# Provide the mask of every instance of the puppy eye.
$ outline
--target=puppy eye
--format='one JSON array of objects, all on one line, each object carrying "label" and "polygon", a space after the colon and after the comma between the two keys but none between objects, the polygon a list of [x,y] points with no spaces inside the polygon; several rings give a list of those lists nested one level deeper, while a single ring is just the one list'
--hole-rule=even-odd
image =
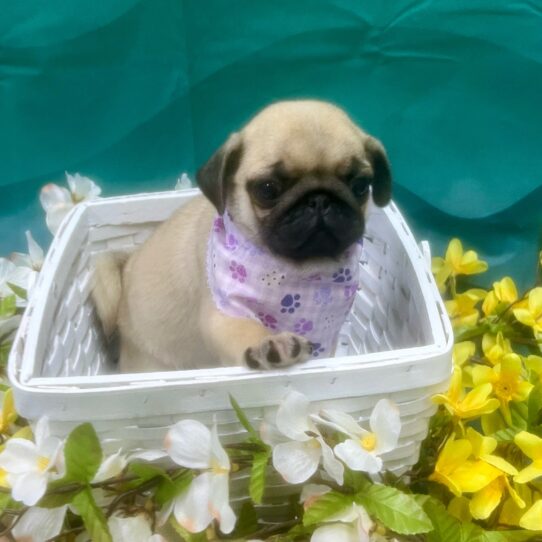
[{"label": "puppy eye", "polygon": [[357,199],[361,199],[368,191],[369,187],[371,183],[371,179],[364,177],[357,177],[352,182],[351,189],[354,195]]},{"label": "puppy eye", "polygon": [[281,193],[281,184],[279,181],[272,179],[261,181],[254,185],[253,192],[254,195],[259,202],[265,203],[269,203],[277,199]]}]

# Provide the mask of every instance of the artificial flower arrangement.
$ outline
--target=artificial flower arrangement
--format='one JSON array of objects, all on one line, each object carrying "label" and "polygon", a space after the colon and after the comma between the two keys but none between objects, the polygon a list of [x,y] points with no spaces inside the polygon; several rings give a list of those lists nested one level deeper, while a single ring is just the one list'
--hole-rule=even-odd
[{"label": "artificial flower arrangement", "polygon": [[[80,425],[63,441],[51,435],[45,417],[32,430],[16,413],[8,384],[2,383],[0,423],[0,540],[153,542],[176,539],[197,542],[220,540],[343,542],[364,541],[491,542],[542,540],[542,252],[538,266],[538,286],[520,295],[511,277],[504,278],[487,291],[471,283],[472,277],[488,269],[473,250],[464,252],[459,239],[452,240],[444,258],[433,258],[433,271],[455,329],[454,370],[449,391],[432,398],[440,407],[433,418],[417,464],[399,477],[383,470],[383,458],[396,447],[402,427],[396,406],[385,398],[376,404],[369,420],[356,420],[341,411],[315,409],[302,394],[291,390],[276,412],[270,412],[258,428],[252,426],[232,396],[232,405],[248,435],[243,443],[222,446],[215,430],[191,419],[179,420],[164,436],[164,449],[152,451],[120,450],[106,458],[91,423]],[[27,232],[28,253],[0,259],[0,362],[4,368],[14,334],[43,260],[43,251]],[[67,174],[68,189],[50,184],[43,188],[40,197],[49,229],[54,233],[63,218],[78,202],[99,197],[100,189],[90,178]],[[258,514],[271,468],[292,486],[290,518],[282,523],[266,523]],[[234,511],[229,500],[230,473],[243,470],[249,474],[250,500]],[[190,180],[183,175],[176,188],[190,187]]]}]

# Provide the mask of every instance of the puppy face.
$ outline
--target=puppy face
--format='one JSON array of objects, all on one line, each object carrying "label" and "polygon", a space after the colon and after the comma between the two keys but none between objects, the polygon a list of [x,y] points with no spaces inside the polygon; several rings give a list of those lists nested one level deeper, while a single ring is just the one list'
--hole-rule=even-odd
[{"label": "puppy face", "polygon": [[233,134],[198,173],[197,178],[201,189],[222,214],[227,207],[235,223],[255,241],[265,245],[278,256],[301,261],[316,258],[337,256],[363,235],[365,224],[364,212],[371,193],[376,205],[383,206],[389,202],[391,195],[391,173],[384,149],[377,140],[369,136],[353,123],[343,111],[330,104],[314,101],[292,101],[273,104],[258,114],[241,132]]}]

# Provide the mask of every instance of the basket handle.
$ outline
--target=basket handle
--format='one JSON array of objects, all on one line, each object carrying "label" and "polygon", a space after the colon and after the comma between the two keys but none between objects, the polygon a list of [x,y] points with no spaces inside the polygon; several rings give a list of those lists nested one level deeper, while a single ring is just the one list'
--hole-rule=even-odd
[{"label": "basket handle", "polygon": [[431,270],[431,250],[429,242],[427,240],[423,240],[419,242],[419,247],[424,258],[426,262],[426,264],[429,270]]}]

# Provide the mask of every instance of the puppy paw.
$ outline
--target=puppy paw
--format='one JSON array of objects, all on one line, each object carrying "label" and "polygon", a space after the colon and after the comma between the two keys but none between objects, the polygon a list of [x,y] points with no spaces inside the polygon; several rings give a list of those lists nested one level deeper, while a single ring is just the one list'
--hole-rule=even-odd
[{"label": "puppy paw", "polygon": [[247,348],[244,354],[244,362],[247,367],[254,369],[267,369],[282,368],[305,361],[309,358],[312,350],[310,342],[303,337],[287,332],[283,332],[276,335],[272,335],[265,338],[257,346]]}]

